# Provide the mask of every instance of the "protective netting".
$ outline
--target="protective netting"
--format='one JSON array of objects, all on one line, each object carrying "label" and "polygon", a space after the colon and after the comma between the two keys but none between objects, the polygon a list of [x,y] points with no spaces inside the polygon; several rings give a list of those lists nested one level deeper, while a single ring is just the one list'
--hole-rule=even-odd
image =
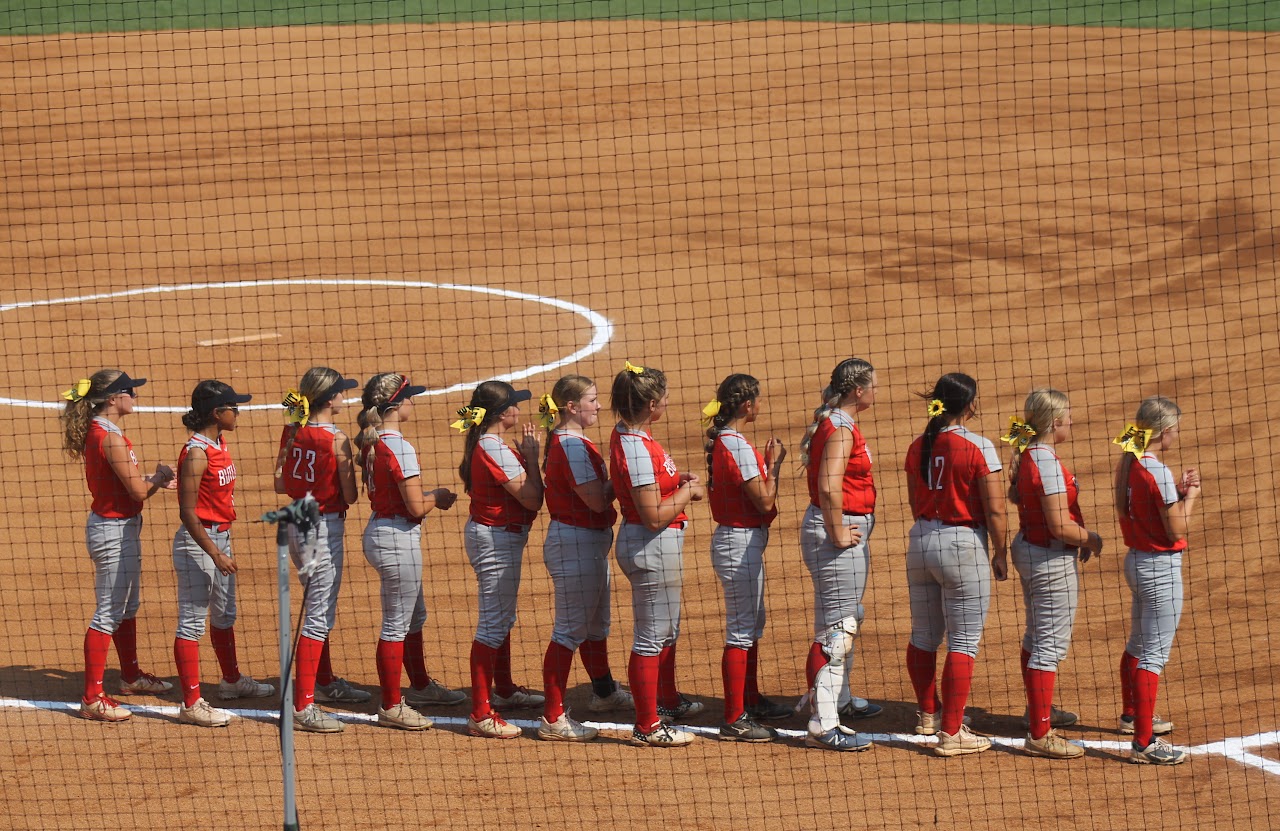
[{"label": "protective netting", "polygon": [[[364,552],[371,512],[367,487],[349,509],[344,570],[329,644],[333,677],[372,697],[368,702],[320,701],[341,734],[296,733],[297,805],[301,827],[1269,828],[1280,800],[1274,638],[1276,480],[1266,454],[1271,388],[1276,384],[1279,9],[1268,3],[73,3],[0,9],[0,395],[7,500],[0,512],[0,827],[272,827],[283,821],[278,695],[224,700],[228,609],[216,606],[206,629],[191,598],[200,553],[172,554],[181,496],[162,488],[144,503],[136,668],[121,668],[132,604],[96,611],[85,465],[64,454],[63,393],[105,366],[148,380],[117,419],[146,474],[177,467],[198,382],[222,380],[251,399],[225,434],[236,478],[234,648],[239,672],[279,690],[275,530],[257,520],[289,500],[274,488],[285,410],[279,403],[310,366],[329,366],[361,385],[380,372],[427,387],[401,425],[424,487],[460,494],[421,522],[421,572],[405,547]],[[397,580],[423,579],[425,671],[471,696],[477,622],[501,624],[517,550],[481,602],[464,528],[471,503],[459,478],[466,437],[449,428],[484,379],[503,378],[533,399],[519,403],[522,423],[537,416],[538,398],[574,372],[594,379],[605,409],[585,432],[609,461],[611,387],[626,362],[662,369],[670,403],[651,433],[681,471],[707,478],[702,408],[728,374],[760,380],[759,414],[741,433],[762,451],[774,435],[789,450],[780,468],[762,599],[768,612],[756,648],[726,651],[726,595],[713,556],[708,502],[692,502],[683,540],[675,687],[703,709],[683,718],[694,742],[674,749],[631,746],[636,713],[592,707],[610,688],[575,655],[564,699],[572,718],[601,730],[593,743],[538,741],[542,707],[498,709],[523,734],[508,742],[468,735],[473,704],[421,703],[435,729],[413,732],[378,725],[387,551],[407,562]],[[1086,754],[1074,760],[1031,758],[1020,660],[1026,605],[1012,561],[1008,582],[993,582],[967,704],[973,730],[995,748],[958,759],[936,758],[906,666],[911,627],[906,460],[937,380],[962,371],[979,385],[968,423],[1008,468],[1010,447],[998,440],[1037,387],[1070,395],[1071,439],[1055,446],[1078,485],[1083,520],[1105,544],[1079,571],[1078,607],[1054,703],[1079,717],[1058,731]],[[852,649],[851,693],[880,713],[844,722],[875,743],[865,754],[806,747],[810,711],[768,722],[780,733],[771,743],[724,742],[725,679],[751,656],[761,694],[793,707],[806,692],[815,635],[813,583],[801,548],[810,500],[799,445],[835,367],[856,355],[876,367],[875,404],[855,414],[876,484],[863,619]],[[1158,686],[1156,722],[1173,724],[1168,739],[1190,762],[1168,769],[1130,765],[1131,737],[1120,731],[1131,598],[1112,471],[1122,453],[1113,440],[1149,395],[1177,401],[1180,434],[1160,455],[1176,477],[1195,467],[1204,485],[1188,525],[1181,621]],[[531,521],[510,637],[511,681],[540,695],[555,615],[546,507]],[[592,647],[614,678],[634,687],[636,616],[629,573],[613,552],[608,645]],[[203,698],[234,716],[226,728],[185,724],[175,652],[199,655]],[[139,670],[176,687],[161,694],[116,695]],[[94,714],[128,722],[80,718],[96,663],[106,661]],[[640,614],[675,619],[668,577]],[[354,437],[361,387],[331,419]]]}]

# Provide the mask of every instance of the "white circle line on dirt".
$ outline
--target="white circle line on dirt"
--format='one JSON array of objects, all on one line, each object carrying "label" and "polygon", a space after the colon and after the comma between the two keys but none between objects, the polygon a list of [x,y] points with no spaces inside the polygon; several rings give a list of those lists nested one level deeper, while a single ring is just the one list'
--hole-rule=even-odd
[{"label": "white circle line on dirt", "polygon": [[[1246,737],[1229,738],[1215,742],[1183,748],[1192,756],[1218,755],[1270,775],[1280,775],[1280,762],[1244,752],[1242,748],[1280,744],[1280,731],[1269,731]],[[79,708],[79,702],[71,702],[0,697],[0,709],[37,710],[74,714]],[[874,742],[922,745],[934,742],[936,738],[903,733],[867,732],[862,733]],[[178,707],[172,704],[140,705],[131,704],[121,705],[133,713],[143,716],[177,719]],[[279,710],[221,707],[239,718],[268,723],[279,722]],[[1129,741],[1101,740],[1074,740],[1073,744],[1089,749],[1125,753],[1131,745]],[[376,725],[377,716],[329,709],[329,714],[346,723]],[[600,729],[630,735],[633,724],[587,720],[581,722]],[[679,725],[682,729],[712,740],[718,736],[718,727]],[[432,715],[432,720],[439,726],[461,726],[466,724],[466,717]],[[992,735],[993,744],[1019,750],[1026,740]],[[534,734],[540,720],[507,719],[513,724]],[[780,729],[779,734],[782,738],[801,739],[806,735],[806,730]]]},{"label": "white circle line on dirt", "polygon": [[[587,307],[558,298],[498,288],[427,281],[409,281],[363,278],[301,278],[285,279],[251,280],[154,286],[78,296],[14,302],[0,305],[0,314],[14,310],[92,302],[139,296],[172,294],[185,292],[253,288],[275,286],[306,287],[329,286],[358,286],[416,288],[466,292],[508,299],[538,303],[581,316],[592,325],[592,336],[588,344],[563,358],[502,375],[461,382],[447,387],[427,390],[423,395],[445,395],[472,388],[483,380],[514,381],[542,374],[581,360],[601,350],[612,338],[613,324],[607,317]],[[62,409],[63,403],[0,396],[0,405],[42,409]],[[186,406],[137,406],[135,412],[186,412]],[[254,404],[240,408],[248,410],[269,410],[278,408],[279,404]]]}]

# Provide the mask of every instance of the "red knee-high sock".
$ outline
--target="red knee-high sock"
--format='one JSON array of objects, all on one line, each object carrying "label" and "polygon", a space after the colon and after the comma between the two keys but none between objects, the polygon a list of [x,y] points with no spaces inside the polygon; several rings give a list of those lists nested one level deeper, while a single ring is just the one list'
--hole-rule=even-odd
[{"label": "red knee-high sock", "polygon": [[573,661],[574,651],[552,640],[545,651],[543,665],[543,682],[545,698],[544,717],[549,723],[554,723],[563,714],[563,699]]},{"label": "red knee-high sock", "polygon": [[179,678],[184,707],[191,707],[201,698],[200,689],[200,669],[199,642],[181,638],[175,638],[174,645],[174,656]]},{"label": "red knee-high sock", "polygon": [[816,681],[817,674],[829,661],[819,642],[812,642],[806,663],[806,671],[807,689],[812,690]]},{"label": "red knee-high sock", "polygon": [[396,642],[379,639],[376,651],[376,662],[381,694],[381,706],[385,711],[401,702],[401,674],[404,658],[404,642]]},{"label": "red knee-high sock", "polygon": [[612,675],[608,655],[608,643],[607,639],[597,641],[589,640],[581,642],[578,650],[583,666],[589,677],[594,680]]},{"label": "red knee-high sock", "polygon": [[231,683],[238,681],[241,676],[238,666],[234,627],[223,629],[215,627],[210,627],[211,640],[224,680]]},{"label": "red knee-high sock", "polygon": [[92,628],[86,630],[83,642],[85,672],[84,685],[84,699],[91,702],[103,693],[103,677],[112,636]]},{"label": "red knee-high sock", "polygon": [[472,718],[478,722],[488,717],[491,711],[490,692],[499,650],[490,647],[477,641],[473,641],[470,654],[470,660],[472,707]]},{"label": "red knee-high sock", "polygon": [[1029,689],[1030,680],[1028,675],[1029,669],[1030,653],[1025,649],[1020,650],[1020,664],[1022,677],[1024,684],[1024,688]]},{"label": "red knee-high sock", "polygon": [[1134,674],[1137,669],[1138,659],[1125,651],[1122,655],[1120,666],[1120,674],[1122,698],[1122,713],[1127,716],[1133,717],[1135,713]]},{"label": "red knee-high sock", "polygon": [[425,688],[431,680],[426,668],[422,633],[420,629],[419,631],[406,634],[404,645],[403,665],[412,688],[419,689]]},{"label": "red knee-high sock", "polygon": [[726,724],[732,724],[744,713],[745,684],[748,671],[748,650],[726,645],[722,654],[722,676],[724,688],[724,719]]},{"label": "red knee-high sock", "polygon": [[936,668],[936,652],[922,650],[909,643],[907,648],[906,659],[907,669],[920,711],[926,713],[936,713],[939,703],[935,688]]},{"label": "red knee-high sock", "polygon": [[643,656],[632,651],[628,668],[628,680],[634,700],[636,711],[636,728],[644,732],[651,732],[659,722],[657,711],[658,697],[659,656]]},{"label": "red knee-high sock", "polygon": [[116,631],[111,637],[114,643],[120,663],[122,679],[127,682],[137,681],[141,674],[137,655],[136,634],[136,618],[131,618],[121,621]]},{"label": "red knee-high sock", "polygon": [[322,686],[327,686],[332,683],[335,677],[333,673],[330,657],[330,650],[329,637],[325,638],[320,655],[316,673],[316,684]]},{"label": "red knee-high sock", "polygon": [[743,690],[743,703],[747,706],[753,706],[757,704],[760,696],[758,684],[758,642],[754,642],[747,652],[746,672]]},{"label": "red knee-high sock", "polygon": [[660,706],[671,707],[679,707],[680,697],[676,682],[676,643],[663,647],[659,655],[657,690],[658,702]]},{"label": "red knee-high sock", "polygon": [[323,641],[300,635],[295,660],[294,709],[301,712],[314,702],[317,669],[324,643]]},{"label": "red knee-high sock", "polygon": [[513,680],[512,669],[510,634],[508,634],[496,651],[492,671],[492,682],[494,691],[500,696],[507,697],[516,692],[517,686]]},{"label": "red knee-high sock", "polygon": [[1133,745],[1145,748],[1151,743],[1153,736],[1153,718],[1159,683],[1159,675],[1144,669],[1134,669],[1133,678],[1135,713],[1134,718],[1134,731]]},{"label": "red knee-high sock", "polygon": [[1028,668],[1025,673],[1028,704],[1029,734],[1035,739],[1041,739],[1050,729],[1051,707],[1056,676],[1056,672],[1037,670]]},{"label": "red knee-high sock", "polygon": [[965,708],[970,691],[975,661],[973,657],[961,653],[949,652],[945,662],[941,682],[941,691],[943,706],[941,731],[954,736],[962,725]]}]

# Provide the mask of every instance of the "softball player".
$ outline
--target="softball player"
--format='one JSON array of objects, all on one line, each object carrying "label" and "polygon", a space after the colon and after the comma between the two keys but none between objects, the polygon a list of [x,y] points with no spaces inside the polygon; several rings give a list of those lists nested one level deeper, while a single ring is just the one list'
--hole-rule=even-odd
[{"label": "softball player", "polygon": [[471,650],[472,708],[467,727],[473,736],[502,739],[517,738],[522,731],[504,720],[493,708],[540,707],[545,697],[516,685],[512,679],[510,633],[515,621],[523,555],[531,526],[542,503],[544,487],[538,462],[539,446],[533,423],[524,423],[518,450],[504,444],[503,435],[519,424],[519,404],[530,399],[532,394],[500,381],[486,381],[477,386],[454,427],[467,434],[459,472],[470,500],[470,517],[464,529],[464,544],[478,583],[478,623]]},{"label": "softball player", "polygon": [[562,705],[575,650],[579,652],[593,687],[588,709],[595,712],[634,706],[632,697],[613,680],[608,657],[608,636],[610,629],[610,569],[608,557],[617,514],[612,505],[614,496],[602,455],[584,431],[597,425],[601,408],[595,383],[582,375],[568,375],[557,381],[549,395],[543,395],[539,412],[548,431],[544,464],[545,496],[550,521],[544,546],[544,560],[555,587],[555,622],[542,664],[546,700],[538,735],[547,740],[591,741],[599,732],[572,719]]},{"label": "softball player", "polygon": [[839,702],[847,692],[846,663],[851,659],[854,643],[864,617],[863,599],[869,572],[869,538],[874,527],[875,490],[870,453],[853,417],[873,405],[878,382],[873,366],[863,359],[849,358],[835,367],[819,408],[802,441],[810,502],[802,523],[801,552],[813,580],[815,604],[814,636],[806,666],[811,714],[805,745],[839,751],[863,751],[872,748],[871,739],[840,725]]},{"label": "softball player", "polygon": [[109,722],[127,721],[132,714],[103,692],[103,677],[110,642],[114,642],[121,667],[120,695],[165,693],[173,685],[139,669],[136,642],[136,617],[140,603],[142,503],[161,489],[176,488],[173,470],[159,463],[151,476],[142,476],[131,443],[120,428],[121,419],[132,412],[139,388],[147,379],[133,379],[118,369],[102,369],[62,394],[67,403],[61,416],[65,452],[74,460],[83,460],[93,506],[86,525],[86,542],[94,568],[96,609],[84,636],[85,684],[79,712],[85,719]]},{"label": "softball player", "polygon": [[[925,432],[912,443],[906,458],[910,505],[916,521],[910,531],[907,566],[913,632],[907,650],[907,667],[919,706],[916,734],[939,736],[934,752],[941,757],[983,752],[991,747],[990,739],[970,733],[964,715],[977,651],[989,604],[991,575],[1002,581],[1007,575],[1005,492],[1000,481],[1001,461],[990,441],[967,430],[964,424],[976,415],[977,383],[966,374],[950,373],[942,376],[927,396],[929,420]],[[948,652],[941,682],[941,701],[935,692],[936,652],[946,633]],[[988,546],[994,549],[990,564],[987,560]]]},{"label": "softball player", "polygon": [[712,537],[711,560],[724,591],[726,614],[726,638],[722,656],[722,675],[724,690],[724,722],[718,733],[725,741],[764,742],[776,738],[776,731],[757,722],[752,713],[775,718],[790,716],[790,708],[775,704],[759,694],[757,672],[758,643],[763,633],[766,616],[764,601],[764,553],[769,540],[769,526],[777,515],[778,474],[787,450],[777,438],[769,438],[763,457],[736,427],[754,423],[761,409],[759,380],[747,374],[732,374],[721,381],[714,400],[702,411],[709,426],[707,433],[708,492],[712,515],[717,524]]},{"label": "softball player", "polygon": [[1131,633],[1121,660],[1120,674],[1124,709],[1120,721],[1121,733],[1133,733],[1130,761],[1138,764],[1177,765],[1187,760],[1187,754],[1155,735],[1172,731],[1173,725],[1153,716],[1160,674],[1169,656],[1183,607],[1182,556],[1187,547],[1189,519],[1201,491],[1200,474],[1195,468],[1186,469],[1178,480],[1157,456],[1175,445],[1179,434],[1180,409],[1172,400],[1155,395],[1141,402],[1133,424],[1114,442],[1126,449],[1115,470],[1114,500],[1127,550],[1124,573],[1131,592]]},{"label": "softball player", "polygon": [[199,642],[211,613],[211,639],[222,674],[217,693],[221,700],[274,695],[274,686],[256,681],[238,669],[235,638],[237,565],[231,551],[230,528],[236,518],[234,491],[237,472],[223,434],[237,429],[238,405],[250,401],[252,396],[238,394],[229,385],[213,379],[199,382],[191,394],[191,408],[181,420],[192,433],[179,456],[178,485],[181,525],[173,540],[173,564],[176,571],[179,619],[173,648],[183,697],[177,720],[205,727],[227,726],[231,713],[211,707],[200,695]]},{"label": "softball player", "polygon": [[1012,419],[1009,433],[1002,439],[1014,446],[1013,472],[1010,499],[1018,506],[1019,530],[1012,543],[1013,563],[1019,575],[1026,613],[1026,626],[1021,653],[1022,673],[1028,701],[1026,752],[1034,756],[1064,759],[1082,756],[1085,750],[1058,735],[1053,728],[1076,723],[1077,715],[1051,706],[1058,663],[1066,657],[1078,604],[1078,564],[1103,550],[1100,535],[1087,529],[1078,502],[1078,484],[1056,453],[1056,446],[1070,438],[1072,422],[1068,396],[1054,389],[1033,389],[1024,402],[1024,421]]},{"label": "softball player", "polygon": [[345,515],[358,495],[351,442],[333,423],[343,406],[342,393],[358,386],[358,382],[326,367],[312,367],[301,378],[298,391],[291,390],[284,400],[289,423],[282,432],[276,467],[275,490],[296,500],[310,494],[318,501],[321,517],[314,570],[303,580],[305,604],[304,618],[295,656],[294,726],[306,732],[330,733],[343,731],[343,724],[315,706],[315,699],[364,703],[371,695],[334,676],[329,658],[329,636],[335,621],[337,600],[343,571]]},{"label": "softball player", "polygon": [[[415,449],[398,430],[413,415],[413,397],[426,391],[426,387],[411,385],[407,374],[383,373],[369,378],[362,391],[362,409],[357,418],[360,431],[354,440],[372,512],[362,537],[363,554],[379,574],[382,621],[375,657],[380,687],[379,725],[406,730],[426,730],[434,723],[413,708],[431,703],[457,704],[466,696],[444,688],[432,680],[426,671],[422,633],[427,617],[424,595],[420,521],[433,509],[450,510],[457,495],[443,487],[424,492],[420,481],[421,471]],[[414,697],[401,697],[401,668],[408,673]]]},{"label": "softball player", "polygon": [[687,504],[704,499],[705,489],[696,475],[680,473],[671,457],[648,431],[665,414],[669,399],[665,374],[660,370],[627,364],[614,379],[611,392],[611,407],[620,419],[610,438],[610,476],[623,518],[614,549],[618,564],[631,583],[634,626],[634,643],[627,673],[635,704],[636,722],[631,741],[639,746],[672,747],[692,743],[692,733],[674,728],[668,723],[700,712],[704,706],[680,694],[675,683],[676,644],[679,632],[682,577],[682,553]]}]

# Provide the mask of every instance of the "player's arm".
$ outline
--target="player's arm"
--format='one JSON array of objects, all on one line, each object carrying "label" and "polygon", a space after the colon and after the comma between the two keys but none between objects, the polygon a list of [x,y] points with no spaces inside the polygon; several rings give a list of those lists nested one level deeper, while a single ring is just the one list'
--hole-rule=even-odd
[{"label": "player's arm", "polygon": [[503,484],[504,489],[514,497],[526,510],[537,511],[542,507],[544,487],[538,462],[539,454],[539,445],[535,425],[526,422],[523,428],[523,433],[519,446],[524,459],[524,472],[517,475]]},{"label": "player's arm", "polygon": [[683,512],[690,502],[700,500],[705,489],[698,477],[684,474],[687,478],[683,479],[677,488],[666,500],[662,499],[660,489],[657,482],[632,488],[633,503],[642,522],[649,531],[657,532],[667,527]]},{"label": "player's arm", "polygon": [[106,458],[112,470],[124,486],[130,497],[136,502],[143,502],[162,488],[171,488],[174,477],[173,470],[166,465],[158,464],[155,473],[148,477],[143,477],[131,458],[129,449],[123,437],[115,433],[107,433],[103,441],[103,447]]},{"label": "player's arm", "polygon": [[354,452],[350,439],[339,430],[334,435],[333,451],[336,461],[338,483],[344,502],[349,505],[354,505],[358,497],[358,490]]},{"label": "player's arm", "polygon": [[602,513],[608,510],[614,497],[610,482],[597,479],[573,487],[574,492],[592,512]]},{"label": "player's arm", "polygon": [[764,460],[769,473],[767,477],[758,476],[744,483],[743,489],[751,503],[760,514],[768,514],[775,508],[779,487],[779,475],[782,462],[786,455],[786,448],[776,438],[770,438],[767,445]]},{"label": "player's arm", "polygon": [[1067,495],[1064,491],[1053,494],[1041,494],[1041,505],[1050,534],[1070,547],[1085,548],[1094,553],[1100,552],[1102,545],[1100,537],[1095,533],[1077,524],[1071,517]]},{"label": "player's arm", "polygon": [[204,451],[198,448],[190,448],[187,453],[180,470],[178,493],[180,521],[190,536],[211,559],[222,574],[228,575],[237,572],[237,564],[214,544],[196,513],[200,483],[208,465],[207,457]]},{"label": "player's arm", "polygon": [[1189,520],[1195,504],[1201,492],[1199,473],[1194,469],[1189,469],[1184,475],[1179,491],[1180,499],[1174,503],[1161,506],[1161,516],[1166,533],[1173,542],[1178,542],[1186,538],[1189,528]]},{"label": "player's arm", "polygon": [[836,548],[843,549],[857,545],[861,539],[861,532],[855,527],[846,527],[843,522],[843,478],[853,446],[853,434],[848,428],[839,428],[833,432],[824,446],[822,458],[819,462],[818,488],[819,506],[822,512],[828,538]]},{"label": "player's arm", "polygon": [[989,541],[993,550],[992,559],[992,570],[997,580],[1004,580],[1007,576],[1007,518],[1006,493],[1000,470],[984,475],[979,481],[979,490],[982,498]]}]

